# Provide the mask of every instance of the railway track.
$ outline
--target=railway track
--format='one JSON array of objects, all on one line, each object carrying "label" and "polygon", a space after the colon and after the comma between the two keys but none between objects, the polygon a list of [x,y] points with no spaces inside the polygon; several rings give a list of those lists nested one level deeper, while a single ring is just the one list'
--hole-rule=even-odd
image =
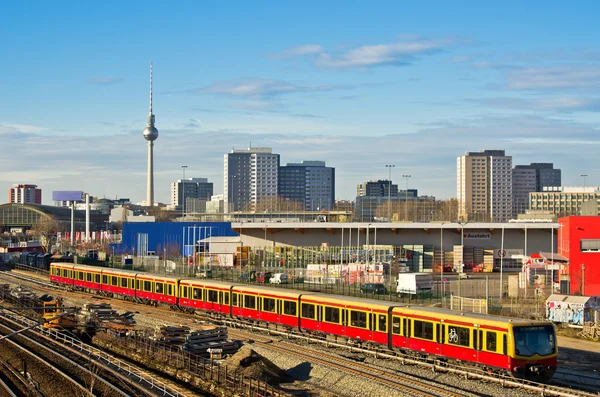
[{"label": "railway track", "polygon": [[[52,370],[56,372],[63,371],[62,378],[72,378],[71,383],[94,385],[97,392],[92,393],[84,388],[83,395],[116,396],[133,396],[144,395],[153,396],[184,397],[183,393],[130,364],[123,362],[68,335],[49,329],[41,329],[37,331],[27,331],[33,333],[36,339],[40,338],[43,344],[29,336],[19,334],[17,338],[26,340],[27,350],[31,351],[39,349],[44,351],[43,360],[47,361]],[[1,322],[0,328],[8,330],[4,334],[30,326],[36,323],[28,318],[3,308],[0,312]],[[70,396],[83,394],[81,389],[75,393],[71,392],[63,395]],[[58,366],[76,368],[76,370],[60,370]],[[72,372],[79,373],[78,377],[65,374]],[[49,396],[59,395],[52,392]],[[68,364],[59,364],[62,360]],[[15,343],[5,338],[6,342]]]},{"label": "railway track", "polygon": [[[392,360],[397,360],[404,364],[418,365],[429,369],[433,372],[446,373],[452,373],[464,378],[499,384],[505,387],[517,388],[547,396],[584,397],[597,397],[598,394],[570,388],[527,381],[487,374],[469,367],[464,367],[437,363],[430,360],[425,361],[415,357],[402,356],[389,352],[375,351],[345,344],[311,337],[303,334],[298,334],[255,325],[229,318],[217,320],[213,317],[201,313],[200,317],[210,321],[218,321],[231,328],[244,328],[254,332],[258,331],[286,338],[293,338],[312,343],[321,343],[331,347],[336,347],[354,352]],[[63,290],[65,289],[34,278],[19,275],[15,278],[31,282],[48,291],[53,290]],[[160,308],[151,308],[153,312],[167,312],[173,315],[173,311]],[[198,319],[198,315],[191,315],[184,313],[178,313],[178,316]],[[314,355],[310,355],[311,360],[315,360]],[[8,273],[11,277],[15,274]],[[141,305],[146,308],[149,306]]]},{"label": "railway track", "polygon": [[[30,357],[46,367],[46,371],[54,374],[49,378],[54,382],[59,378],[60,390],[51,390],[51,394],[45,391],[44,395],[56,395],[60,391],[60,395],[69,396],[80,395],[116,396],[125,397],[135,394],[136,389],[124,384],[113,376],[108,376],[101,371],[93,368],[87,368],[76,361],[76,357],[67,357],[63,349],[57,347],[53,341],[43,338],[44,345],[33,338],[22,333],[4,341],[11,345],[12,349],[17,349],[21,355]],[[4,310],[0,310],[0,334],[7,335],[22,328],[21,324],[15,321],[15,317],[8,315]],[[80,361],[84,363],[87,357],[79,355]],[[114,386],[112,382],[122,384],[121,387]],[[38,380],[40,383],[47,378]],[[85,388],[81,385],[90,385]]]},{"label": "railway track", "polygon": [[461,397],[471,393],[465,390],[458,392],[454,392],[423,381],[419,380],[414,377],[409,377],[404,374],[400,375],[394,371],[376,367],[371,365],[364,364],[336,355],[321,355],[316,358],[314,350],[306,349],[296,344],[289,343],[279,340],[274,343],[271,338],[259,336],[255,334],[249,334],[238,331],[230,331],[228,335],[238,335],[238,337],[246,339],[252,339],[256,343],[266,346],[283,354],[294,356],[338,370],[353,376],[359,376],[388,387],[394,392],[402,392],[403,395],[420,396]]}]

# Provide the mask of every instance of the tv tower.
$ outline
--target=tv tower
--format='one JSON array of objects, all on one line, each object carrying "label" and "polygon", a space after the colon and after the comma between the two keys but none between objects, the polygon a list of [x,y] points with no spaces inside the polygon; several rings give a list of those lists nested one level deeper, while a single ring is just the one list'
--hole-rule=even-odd
[{"label": "tv tower", "polygon": [[153,115],[152,104],[152,84],[153,80],[152,67],[152,63],[150,63],[150,107],[147,125],[143,133],[144,138],[148,141],[148,162],[147,185],[147,194],[146,205],[152,207],[154,203],[153,157],[153,150],[154,142],[158,137],[159,133],[155,126],[155,116]]}]

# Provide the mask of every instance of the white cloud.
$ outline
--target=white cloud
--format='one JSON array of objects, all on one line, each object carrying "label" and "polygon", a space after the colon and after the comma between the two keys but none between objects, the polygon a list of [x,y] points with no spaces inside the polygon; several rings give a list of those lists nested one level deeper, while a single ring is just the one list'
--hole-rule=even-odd
[{"label": "white cloud", "polygon": [[327,52],[324,47],[317,45],[308,45],[290,48],[285,50],[278,54],[278,58],[288,58],[296,56],[312,56],[317,66],[329,68],[367,68],[385,65],[403,65],[410,64],[416,61],[417,57],[441,51],[456,41],[445,39],[425,39],[412,36],[405,36],[395,43],[386,44],[364,45],[345,51],[339,53]]},{"label": "white cloud", "polygon": [[324,49],[321,45],[311,44],[304,45],[293,47],[288,48],[280,52],[273,55],[273,58],[280,59],[292,58],[292,57],[309,55],[314,54],[323,53]]},{"label": "white cloud", "polygon": [[0,133],[37,133],[42,132],[46,130],[46,128],[37,126],[21,124],[16,124],[4,123],[0,125]]},{"label": "white cloud", "polygon": [[125,81],[122,77],[110,76],[105,76],[101,77],[91,78],[88,82],[92,84],[103,85],[111,85],[121,83]]},{"label": "white cloud", "polygon": [[538,90],[561,89],[582,89],[597,90],[600,86],[600,67],[587,65],[583,66],[579,65],[575,66],[534,67],[514,70],[508,73],[506,87],[513,90]]},{"label": "white cloud", "polygon": [[600,111],[600,99],[598,98],[563,96],[561,97],[531,98],[503,97],[479,99],[469,101],[493,106],[503,108],[519,110],[537,110],[553,112],[591,111],[596,112]]},{"label": "white cloud", "polygon": [[258,98],[261,97],[271,97],[304,92],[329,91],[337,89],[342,89],[348,87],[328,85],[320,86],[310,86],[300,85],[280,80],[268,79],[240,79],[228,81],[219,82],[198,90],[192,90],[198,92],[214,94],[219,94],[238,97]]}]

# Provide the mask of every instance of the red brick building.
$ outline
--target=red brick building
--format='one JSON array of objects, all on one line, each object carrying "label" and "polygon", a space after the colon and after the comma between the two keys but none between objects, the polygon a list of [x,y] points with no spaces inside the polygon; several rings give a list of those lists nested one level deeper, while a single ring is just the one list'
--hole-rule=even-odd
[{"label": "red brick building", "polygon": [[33,204],[42,204],[42,193],[41,189],[37,188],[37,185],[21,184],[13,185],[13,187],[8,189],[8,203]]},{"label": "red brick building", "polygon": [[559,219],[560,227],[558,234],[558,253],[569,259],[569,264],[570,294],[578,294],[590,296],[600,295],[600,216],[570,216]]}]

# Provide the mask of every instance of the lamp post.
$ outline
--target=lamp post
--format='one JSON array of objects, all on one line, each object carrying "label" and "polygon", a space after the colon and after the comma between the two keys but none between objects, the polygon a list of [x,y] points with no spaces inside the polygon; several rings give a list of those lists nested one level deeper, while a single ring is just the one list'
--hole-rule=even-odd
[{"label": "lamp post", "polygon": [[185,216],[185,171],[188,166],[186,165],[182,165],[181,167],[183,172],[182,187],[182,221],[184,220]]},{"label": "lamp post", "polygon": [[443,307],[444,294],[445,296],[444,279],[443,275],[444,273],[444,259],[443,238],[443,224],[445,223],[441,223],[440,226],[440,253],[441,257],[440,264],[441,262],[440,273],[440,278],[442,290],[442,305]]},{"label": "lamp post", "polygon": [[406,179],[405,196],[405,220],[408,220],[408,179],[412,176],[410,175],[402,175],[402,177]]},{"label": "lamp post", "polygon": [[502,227],[501,243],[500,258],[500,301],[502,301],[503,297],[503,259],[505,254],[504,249],[504,227]]},{"label": "lamp post", "polygon": [[391,186],[392,182],[391,177],[391,170],[396,166],[392,164],[386,164],[385,167],[388,168],[389,173],[388,182],[388,222],[391,222]]},{"label": "lamp post", "polygon": [[461,256],[460,261],[461,267],[460,271],[462,274],[464,267],[464,225],[468,223],[466,222],[459,222],[459,223],[461,226]]}]

